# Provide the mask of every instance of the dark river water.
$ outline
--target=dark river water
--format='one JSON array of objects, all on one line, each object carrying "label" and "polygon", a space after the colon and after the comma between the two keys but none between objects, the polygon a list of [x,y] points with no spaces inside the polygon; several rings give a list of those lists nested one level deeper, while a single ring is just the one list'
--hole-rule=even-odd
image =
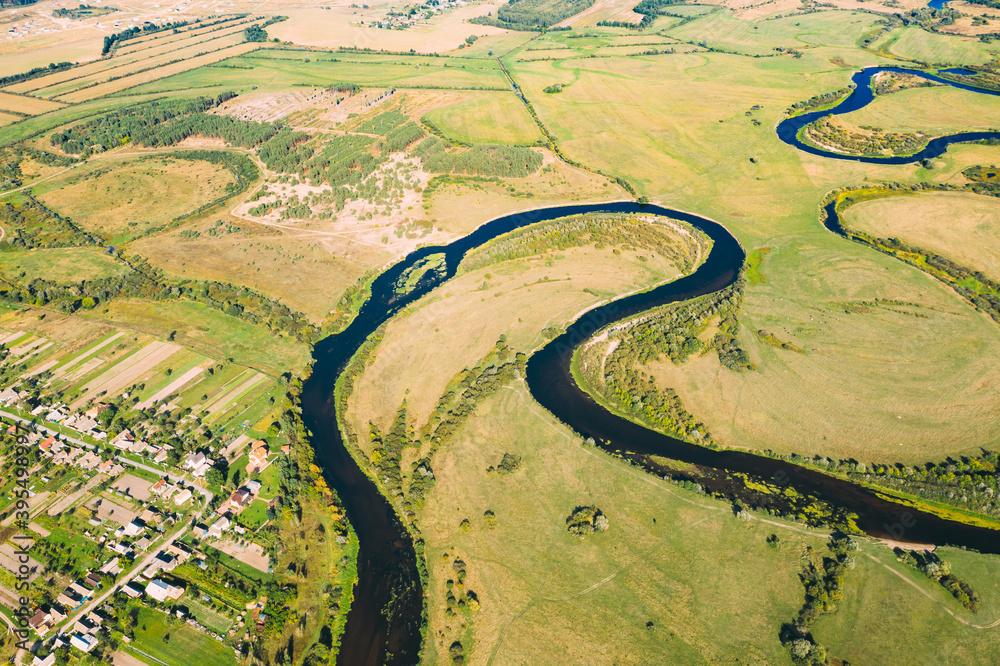
[{"label": "dark river water", "polygon": [[[380,664],[413,664],[419,660],[425,599],[417,569],[414,543],[391,506],[350,455],[339,432],[333,391],[336,380],[366,338],[401,309],[452,277],[465,253],[502,234],[538,222],[589,212],[652,213],[686,221],[710,236],[715,243],[706,261],[692,274],[677,281],[592,309],[528,360],[527,383],[536,400],[582,436],[598,439],[605,448],[638,455],[657,455],[718,470],[740,472],[773,484],[786,485],[858,515],[858,525],[869,534],[918,543],[950,543],[1000,553],[1000,535],[993,531],[954,523],[889,502],[858,486],[794,464],[743,452],[710,450],[653,432],[608,412],[578,387],[569,372],[573,350],[601,327],[657,306],[719,291],[733,283],[746,257],[742,247],[725,228],[711,220],[683,212],[630,202],[616,203],[554,207],[505,216],[486,223],[471,234],[448,245],[420,248],[374,279],[371,296],[347,329],[316,344],[313,372],[303,387],[303,415],[319,462],[342,501],[360,540],[357,585],[337,663],[347,666],[376,666]],[[402,273],[428,255],[444,253],[447,265],[443,274],[428,273],[409,294],[397,296],[393,286]],[[740,495],[730,479],[723,490]],[[382,612],[391,604],[394,613]]]},{"label": "dark river water", "polygon": [[[811,112],[785,119],[776,128],[778,137],[784,142],[806,153],[834,159],[871,163],[895,165],[912,163],[925,159],[937,157],[944,153],[950,144],[1000,138],[1000,132],[981,131],[960,133],[933,139],[920,151],[912,155],[891,157],[857,156],[828,151],[807,144],[799,139],[799,131],[807,125],[826,116],[844,114],[861,109],[873,101],[874,95],[871,85],[872,77],[881,72],[906,73],[960,89],[993,96],[1000,96],[1000,92],[993,91],[949,80],[936,75],[916,70],[893,67],[874,67],[861,70],[851,77],[856,88],[849,96],[834,107],[826,110]],[[953,68],[954,73],[966,73],[955,71],[962,68]]]}]

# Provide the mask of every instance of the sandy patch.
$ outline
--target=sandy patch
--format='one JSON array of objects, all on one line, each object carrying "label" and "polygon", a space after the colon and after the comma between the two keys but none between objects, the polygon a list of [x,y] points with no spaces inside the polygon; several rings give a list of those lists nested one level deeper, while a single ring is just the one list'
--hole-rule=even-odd
[{"label": "sandy patch", "polygon": [[[431,174],[422,170],[420,160],[416,158],[405,158],[402,153],[394,155],[390,162],[381,167],[380,172],[387,175],[391,172],[408,171],[411,178],[386,215],[387,206],[360,199],[349,200],[342,211],[336,212],[334,219],[305,220],[281,219],[280,209],[263,216],[251,216],[248,210],[262,203],[278,199],[287,200],[294,195],[303,200],[308,196],[330,189],[325,185],[317,186],[301,183],[294,185],[289,184],[269,183],[268,188],[274,195],[240,205],[232,211],[233,215],[246,220],[291,231],[300,231],[315,236],[315,240],[328,250],[341,249],[344,240],[385,250],[396,256],[403,256],[420,244],[443,242],[451,237],[436,229],[426,234],[415,225],[422,217],[423,191],[431,178]],[[381,182],[382,177],[372,176]]]},{"label": "sandy patch", "polygon": [[151,496],[149,490],[153,483],[130,474],[124,474],[110,487],[114,490],[121,492],[134,499],[142,501],[146,500]]},{"label": "sandy patch", "polygon": [[266,573],[269,567],[269,560],[268,556],[262,547],[255,543],[249,543],[241,545],[229,540],[226,540],[219,543],[216,547],[218,550],[231,556],[245,564]]},{"label": "sandy patch", "polygon": [[192,136],[184,139],[176,145],[177,149],[196,149],[215,150],[227,148],[228,144],[223,139],[197,136]]},{"label": "sandy patch", "polygon": [[147,666],[146,664],[137,658],[123,651],[117,651],[112,654],[112,666]]},{"label": "sandy patch", "polygon": [[97,510],[97,518],[103,521],[110,520],[117,523],[122,526],[125,526],[132,522],[137,517],[137,513],[112,501],[103,498],[99,498],[89,505],[89,508]]}]

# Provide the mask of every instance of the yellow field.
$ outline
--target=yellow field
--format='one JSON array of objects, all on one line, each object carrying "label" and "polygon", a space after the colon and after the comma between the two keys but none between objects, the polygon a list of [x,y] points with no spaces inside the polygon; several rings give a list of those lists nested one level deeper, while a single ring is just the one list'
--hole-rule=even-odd
[{"label": "yellow field", "polygon": [[[61,95],[62,101],[71,102],[82,102],[125,90],[129,88],[220,61],[230,57],[243,54],[260,48],[260,44],[248,43],[236,43],[235,45],[227,47],[215,52],[188,58],[182,61],[125,77],[71,93]],[[205,49],[200,47],[190,47],[191,54]],[[176,57],[182,57],[179,53]]]},{"label": "yellow field", "polygon": [[22,119],[23,117],[19,115],[7,113],[0,111],[0,125],[4,125],[15,122]]},{"label": "yellow field", "polygon": [[68,62],[86,62],[98,59],[102,48],[102,38],[91,36],[83,39],[69,40],[64,43],[59,43],[54,39],[50,45],[34,48],[30,48],[23,46],[17,49],[7,50],[0,55],[0,70],[6,74],[12,73],[26,72],[37,67],[45,67],[51,63]]},{"label": "yellow field", "polygon": [[215,34],[220,33],[238,25],[243,27],[259,19],[256,15],[240,19],[234,18],[225,23],[201,28],[189,26],[175,34],[171,31],[166,33],[157,33],[144,37],[132,39],[125,42],[115,50],[115,58],[143,51],[151,52],[155,49],[160,50],[165,44],[175,44],[210,33]]},{"label": "yellow field", "polygon": [[[350,236],[334,236],[269,228],[219,213],[198,224],[184,228],[198,231],[203,235],[195,240],[180,236],[180,230],[139,240],[130,247],[146,258],[155,266],[176,277],[239,283],[279,299],[290,307],[307,314],[314,323],[321,324],[344,290],[370,270],[383,265],[394,257],[388,250],[353,243]],[[219,218],[237,231],[213,237],[207,233]]]},{"label": "yellow field", "polygon": [[848,226],[882,238],[897,237],[905,242],[937,253],[955,262],[980,271],[1000,282],[1000,202],[997,198],[966,193],[939,192],[869,201],[851,206],[843,215]]},{"label": "yellow field", "polygon": [[596,25],[600,21],[620,21],[638,24],[643,17],[633,11],[634,3],[624,3],[619,0],[597,0],[591,7],[576,15],[566,19],[557,25],[557,27],[569,26],[576,28]]},{"label": "yellow field", "polygon": [[10,94],[0,91],[0,109],[10,111],[33,115],[65,107],[65,105],[57,102]]},{"label": "yellow field", "polygon": [[[44,96],[52,96],[47,89],[60,83],[82,80],[100,80],[94,75],[105,74],[121,66],[137,63],[146,63],[154,57],[168,53],[218,37],[235,32],[242,32],[243,26],[237,27],[210,33],[207,37],[191,36],[183,33],[168,43],[154,42],[146,48],[136,49],[126,54],[116,53],[114,57],[38,78],[10,86],[9,90],[20,92],[32,92]],[[121,72],[109,75],[111,76],[120,75]]]}]

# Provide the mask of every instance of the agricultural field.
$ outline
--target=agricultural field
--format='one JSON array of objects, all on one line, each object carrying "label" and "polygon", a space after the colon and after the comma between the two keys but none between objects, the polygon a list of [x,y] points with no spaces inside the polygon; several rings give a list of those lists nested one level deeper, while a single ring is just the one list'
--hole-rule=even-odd
[{"label": "agricultural field", "polygon": [[[206,338],[208,318],[187,317],[190,328],[176,327],[181,320],[174,320],[172,329],[156,328],[149,317],[130,316],[126,303],[112,305],[105,311],[95,310],[101,317],[73,317],[31,309],[6,313],[0,320],[5,336],[16,336],[7,344],[17,362],[8,362],[5,376],[9,382],[13,370],[27,376],[48,377],[48,389],[61,395],[64,402],[81,406],[98,394],[106,401],[128,391],[142,408],[168,404],[204,410],[219,429],[238,434],[260,419],[254,414],[272,410],[277,381],[253,367],[256,340],[251,326],[240,339],[238,330],[230,330],[227,337]],[[161,316],[164,325],[168,316],[186,314],[182,304],[169,304]],[[260,369],[274,373],[278,368],[265,365]],[[285,352],[286,357],[294,358],[292,350]],[[173,332],[173,342],[165,340]]]}]

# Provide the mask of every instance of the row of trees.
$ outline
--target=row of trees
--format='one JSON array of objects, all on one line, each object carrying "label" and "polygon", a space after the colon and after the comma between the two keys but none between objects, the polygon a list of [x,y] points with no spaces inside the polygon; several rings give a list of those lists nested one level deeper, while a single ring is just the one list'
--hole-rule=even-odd
[{"label": "row of trees", "polygon": [[37,277],[22,285],[6,284],[0,291],[0,300],[15,303],[31,303],[37,305],[52,305],[70,313],[115,298],[141,298],[149,300],[174,300],[178,298],[190,299],[251,323],[264,326],[273,331],[279,331],[307,342],[315,341],[320,334],[302,313],[290,309],[283,303],[248,288],[228,283],[185,280],[177,281],[166,278],[162,272],[150,266],[143,258],[136,256],[125,263],[132,269],[122,275],[63,284]]},{"label": "row of trees", "polygon": [[175,29],[188,25],[187,21],[170,22],[158,25],[148,21],[141,26],[135,26],[119,32],[104,37],[101,55],[104,56],[109,54],[112,49],[116,47],[118,43],[137,37],[144,34],[150,34],[161,31],[171,29]]},{"label": "row of trees", "polygon": [[821,557],[818,563],[814,557],[809,558],[800,576],[805,589],[805,602],[795,620],[782,626],[780,636],[782,644],[788,649],[793,662],[798,666],[812,665],[823,666],[828,663],[826,648],[816,642],[810,632],[810,627],[822,615],[837,612],[837,601],[843,600],[844,575],[856,565],[852,554],[860,549],[858,543],[848,536],[835,532],[827,544],[830,556]]},{"label": "row of trees", "polygon": [[955,597],[964,607],[973,612],[978,612],[980,603],[979,595],[972,588],[969,584],[952,574],[950,564],[940,558],[934,553],[927,551],[907,551],[897,547],[893,550],[901,561],[919,570],[929,578],[939,583]]}]

